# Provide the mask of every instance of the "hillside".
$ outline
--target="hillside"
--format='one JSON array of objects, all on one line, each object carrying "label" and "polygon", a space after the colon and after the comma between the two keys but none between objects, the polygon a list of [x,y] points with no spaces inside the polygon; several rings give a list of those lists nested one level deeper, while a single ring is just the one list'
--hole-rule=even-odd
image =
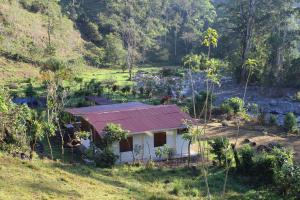
[{"label": "hillside", "polygon": [[[31,77],[36,75],[36,69],[32,67],[50,58],[47,52],[48,38],[47,32],[48,20],[47,13],[43,12],[33,12],[27,9],[17,0],[0,0],[0,64],[1,79],[4,77],[10,80],[26,77]],[[55,48],[55,57],[69,62],[73,64],[83,63],[83,57],[86,51],[87,51],[85,47],[86,43],[81,37],[72,20],[71,20],[62,13],[60,5],[56,1],[52,1],[49,5],[51,6],[51,17],[53,15],[51,37],[51,43]],[[21,75],[18,71],[22,71]]]},{"label": "hillside", "polygon": [[[75,200],[80,199],[103,199],[107,200],[128,199],[153,199],[168,200],[175,199],[201,199],[205,193],[205,189],[203,179],[197,175],[195,176],[187,168],[162,168],[146,169],[145,167],[123,166],[118,166],[111,169],[103,169],[77,164],[63,164],[59,162],[45,160],[23,161],[18,159],[5,156],[0,154],[0,199],[10,200],[19,199],[71,199]],[[226,197],[230,199],[255,199],[259,196],[269,199],[275,197],[262,191],[258,189],[256,192],[248,186],[241,186],[243,180],[236,177],[234,179],[229,177],[229,185],[230,191]],[[218,199],[219,193],[222,189],[223,172],[213,168],[210,175],[211,190],[215,198]]]}]

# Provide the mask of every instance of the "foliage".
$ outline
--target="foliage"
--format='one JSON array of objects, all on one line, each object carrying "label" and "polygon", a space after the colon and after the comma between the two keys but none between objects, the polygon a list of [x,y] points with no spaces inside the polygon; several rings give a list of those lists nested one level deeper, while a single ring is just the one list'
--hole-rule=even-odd
[{"label": "foliage", "polygon": [[96,46],[91,43],[88,43],[86,46],[87,51],[84,57],[87,63],[98,68],[100,68],[104,66],[105,64],[104,59],[105,61],[105,50]]},{"label": "foliage", "polygon": [[183,185],[181,180],[179,179],[180,180],[175,180],[173,184],[173,188],[171,192],[173,194],[178,196],[182,191],[184,189],[184,185]]},{"label": "foliage", "polygon": [[210,145],[212,149],[211,148],[211,153],[212,153],[217,157],[215,157],[218,162],[220,166],[223,165],[225,165],[226,159],[229,160],[228,155],[229,150],[230,146],[229,140],[226,138],[220,137],[218,137],[214,139],[210,141],[209,140],[209,145]]},{"label": "foliage", "polygon": [[277,188],[279,192],[285,196],[291,196],[289,197],[297,196],[299,192],[300,182],[300,168],[297,166],[293,165],[289,163],[284,163],[281,168],[276,168],[274,174],[274,180]]},{"label": "foliage", "polygon": [[298,130],[297,123],[297,119],[295,115],[293,114],[295,113],[290,113],[292,112],[288,113],[285,117],[284,122],[284,126],[287,131],[292,132],[296,132]]},{"label": "foliage", "polygon": [[39,12],[44,13],[46,11],[47,7],[47,2],[43,0],[20,0],[20,3],[23,7],[24,8],[31,12],[35,13]]},{"label": "foliage", "polygon": [[165,67],[163,68],[159,71],[159,74],[163,77],[177,76],[181,76],[177,68]]},{"label": "foliage", "polygon": [[194,71],[200,70],[202,65],[201,66],[202,60],[202,56],[200,55],[193,54],[189,54],[185,56],[184,56],[182,60],[182,66],[187,69],[189,69],[189,68]]},{"label": "foliage", "polygon": [[26,153],[30,148],[30,143],[36,138],[40,139],[43,135],[43,131],[42,124],[35,118],[34,113],[31,109],[29,109],[27,105],[17,105],[12,102],[9,97],[8,93],[1,89],[0,92],[0,110],[1,108],[0,117],[0,149],[7,151],[11,153],[18,151],[24,152]]},{"label": "foliage", "polygon": [[114,154],[110,148],[106,148],[102,151],[98,151],[100,152],[96,153],[94,159],[97,167],[103,167],[101,168],[112,167],[114,165],[118,158],[118,156]]},{"label": "foliage", "polygon": [[166,143],[163,147],[159,147],[155,149],[155,153],[156,157],[160,159],[165,158],[167,158],[168,159],[170,155],[171,151],[171,149]]},{"label": "foliage", "polygon": [[[206,104],[206,100],[207,102],[207,111],[208,113],[210,109],[214,102],[216,98],[215,95],[213,95],[210,91],[207,95],[207,92],[203,91],[202,91],[195,95],[195,101],[196,115],[198,116],[203,115],[204,111],[204,108]],[[190,113],[192,113],[192,109],[190,106]]]},{"label": "foliage", "polygon": [[122,139],[126,139],[128,134],[128,131],[122,129],[121,125],[117,124],[116,124],[111,123],[107,124],[103,130],[103,131],[105,134],[104,139],[103,137],[104,143],[104,148],[111,146],[114,142],[118,142],[122,140]]},{"label": "foliage", "polygon": [[295,100],[300,102],[300,91],[298,91],[295,95]]},{"label": "foliage", "polygon": [[250,145],[248,144],[246,145],[244,145],[238,152],[241,158],[241,165],[239,166],[242,173],[249,173],[249,171],[253,166],[254,162],[253,159],[254,155],[254,151]]},{"label": "foliage", "polygon": [[109,66],[113,67],[116,66],[123,66],[125,63],[126,55],[126,51],[124,48],[123,43],[120,37],[112,33],[110,33],[104,37],[105,56],[105,61],[108,65]]},{"label": "foliage", "polygon": [[271,113],[269,120],[269,124],[272,125],[277,125],[277,116],[272,114]]},{"label": "foliage", "polygon": [[233,97],[231,98],[226,100],[222,103],[221,108],[223,111],[227,113],[232,111],[236,114],[237,113],[246,111],[244,109],[244,103],[242,99],[238,97]]}]

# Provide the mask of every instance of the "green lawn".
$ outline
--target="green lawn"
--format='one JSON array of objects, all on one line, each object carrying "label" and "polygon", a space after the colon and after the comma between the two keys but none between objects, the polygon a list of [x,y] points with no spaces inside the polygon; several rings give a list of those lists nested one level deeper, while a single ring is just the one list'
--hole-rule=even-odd
[{"label": "green lawn", "polygon": [[[193,175],[190,170],[183,168],[169,169],[171,168],[161,168],[147,169],[144,167],[120,166],[110,169],[102,169],[91,166],[86,166],[82,164],[64,164],[60,162],[55,162],[47,160],[43,160],[23,161],[0,154],[0,199],[10,200],[35,199],[99,199],[103,200],[132,199],[150,200],[159,199],[163,200],[170,199],[204,199],[205,193],[204,181],[199,172]],[[276,197],[264,191],[256,191],[246,184],[244,179],[234,176],[229,176],[228,189],[228,195],[226,197],[220,197],[224,175],[224,170],[210,168],[209,183],[214,199],[273,199]]]}]

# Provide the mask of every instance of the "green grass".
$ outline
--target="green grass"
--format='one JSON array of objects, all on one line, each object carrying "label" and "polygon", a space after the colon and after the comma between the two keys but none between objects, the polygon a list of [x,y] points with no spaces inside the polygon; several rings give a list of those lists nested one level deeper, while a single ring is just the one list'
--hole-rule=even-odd
[{"label": "green grass", "polygon": [[[0,153],[0,199],[11,200],[20,199],[103,199],[107,200],[114,199],[141,199],[145,200],[149,199],[205,199],[205,190],[203,177],[199,176],[200,172],[195,175],[189,170],[185,168],[178,168],[174,169],[164,168],[145,169],[144,167],[120,166],[110,169],[101,169],[80,164],[67,164],[51,161],[46,159],[42,160],[24,161],[6,156]],[[257,190],[257,188],[253,188],[244,183],[244,179],[233,176],[229,176],[228,187],[228,193],[226,197],[220,197],[224,178],[224,171],[217,169],[210,169],[209,179],[210,187],[214,199],[258,199],[259,194],[263,199],[275,199],[272,195],[266,191]],[[268,196],[269,194],[270,198],[263,198]]]},{"label": "green grass", "polygon": [[[121,86],[130,85],[132,85],[132,81],[129,81],[129,75],[127,69],[124,73],[121,69],[100,69],[89,67],[83,67],[85,68],[80,68],[78,71],[78,76],[84,79],[84,81],[88,81],[92,79],[95,79],[99,81],[108,80],[112,80],[110,79],[116,80],[116,83]],[[155,72],[162,68],[158,67],[144,67],[140,66],[142,67],[138,67],[133,70],[133,74],[140,70],[142,71],[149,72]]]}]

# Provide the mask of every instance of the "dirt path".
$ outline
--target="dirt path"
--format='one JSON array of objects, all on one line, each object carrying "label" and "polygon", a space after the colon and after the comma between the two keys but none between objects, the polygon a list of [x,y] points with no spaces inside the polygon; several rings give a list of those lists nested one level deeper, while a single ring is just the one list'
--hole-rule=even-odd
[{"label": "dirt path", "polygon": [[[258,126],[254,124],[248,124],[250,125],[245,125],[241,127],[239,137],[238,135],[237,145],[240,146],[242,145],[245,139],[249,139],[252,142],[256,142],[256,147],[260,145],[266,145],[273,142],[280,144],[288,148],[292,148],[295,153],[295,161],[300,164],[300,136],[290,135],[286,136],[283,132],[278,129],[274,128],[267,128],[262,126]],[[232,124],[224,128],[221,123],[210,123],[208,127],[207,133],[207,137],[211,138],[223,136],[224,137],[228,137],[231,142],[235,143],[237,131],[237,127]]]}]

